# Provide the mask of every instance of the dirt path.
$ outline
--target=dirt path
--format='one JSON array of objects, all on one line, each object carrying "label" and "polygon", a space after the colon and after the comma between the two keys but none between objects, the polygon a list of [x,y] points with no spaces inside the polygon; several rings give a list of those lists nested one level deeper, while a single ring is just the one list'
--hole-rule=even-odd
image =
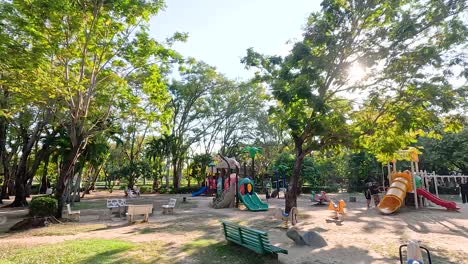
[{"label": "dirt path", "polygon": [[[461,263],[468,258],[466,247],[468,243],[468,206],[462,205],[461,213],[451,212],[437,208],[427,208],[416,210],[412,208],[404,208],[398,214],[390,216],[380,215],[374,208],[366,209],[363,197],[359,197],[357,203],[348,203],[344,222],[325,221],[331,215],[326,206],[315,206],[304,196],[298,201],[300,213],[300,223],[296,226],[300,232],[314,230],[320,233],[329,244],[325,247],[317,249],[296,246],[285,235],[286,229],[282,228],[282,222],[272,218],[273,210],[265,212],[253,212],[236,209],[213,209],[209,207],[210,197],[188,197],[188,203],[184,204],[179,203],[175,215],[162,215],[158,206],[155,213],[147,223],[128,225],[124,219],[113,217],[111,221],[98,221],[99,211],[105,210],[103,195],[97,195],[88,197],[88,203],[97,201],[96,206],[103,204],[102,209],[96,208],[82,210],[82,218],[80,224],[105,224],[105,229],[72,235],[56,236],[33,236],[23,233],[8,235],[0,239],[0,243],[24,245],[30,247],[37,244],[54,243],[70,240],[92,238],[115,239],[137,242],[144,242],[157,240],[166,242],[177,248],[188,242],[200,239],[212,239],[223,241],[219,220],[226,219],[239,222],[244,225],[267,231],[273,244],[290,250],[288,255],[280,255],[280,262],[288,263],[395,263],[398,255],[398,247],[411,239],[422,241],[422,244],[430,248],[434,256],[444,263]],[[141,203],[152,202],[157,205],[162,204],[170,197],[177,197],[180,202],[183,195],[146,195],[138,199]],[[269,201],[270,208],[282,208],[285,200],[273,199]],[[347,198],[347,194],[336,198]]]}]

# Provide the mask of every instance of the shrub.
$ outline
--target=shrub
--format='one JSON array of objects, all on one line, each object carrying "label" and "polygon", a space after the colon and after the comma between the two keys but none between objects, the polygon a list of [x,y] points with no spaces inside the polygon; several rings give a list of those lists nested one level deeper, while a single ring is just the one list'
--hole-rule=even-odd
[{"label": "shrub", "polygon": [[35,197],[32,199],[30,204],[29,211],[31,216],[38,216],[42,217],[47,216],[54,216],[57,211],[58,207],[58,203],[56,199],[52,197],[47,195],[48,196],[43,196]]},{"label": "shrub", "polygon": [[171,190],[164,187],[160,187],[162,188],[158,188],[156,191],[157,193],[162,194],[166,194],[170,192],[170,191]]},{"label": "shrub", "polygon": [[34,194],[39,194],[40,185],[32,185],[31,188],[31,194],[36,195]]},{"label": "shrub", "polygon": [[140,193],[143,194],[148,193],[152,193],[152,187],[150,186],[141,186],[140,189]]}]

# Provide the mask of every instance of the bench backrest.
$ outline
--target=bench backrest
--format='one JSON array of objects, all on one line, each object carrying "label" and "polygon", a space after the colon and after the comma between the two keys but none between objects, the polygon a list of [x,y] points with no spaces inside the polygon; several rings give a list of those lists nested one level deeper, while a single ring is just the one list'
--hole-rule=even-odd
[{"label": "bench backrest", "polygon": [[107,199],[107,208],[116,208],[120,206],[125,206],[127,205],[126,200],[127,199]]},{"label": "bench backrest", "polygon": [[145,214],[149,214],[152,212],[153,206],[152,204],[147,204],[149,205],[128,205],[128,211],[127,209],[128,214],[133,215]]},{"label": "bench backrest", "polygon": [[177,200],[173,198],[172,197],[169,201],[169,207],[173,207],[171,208],[175,207],[176,203]]},{"label": "bench backrest", "polygon": [[222,221],[225,236],[227,241],[231,241],[244,246],[260,254],[263,254],[268,252],[272,252],[271,248],[271,244],[268,237],[267,233],[262,231],[246,227],[230,222],[226,221]]}]

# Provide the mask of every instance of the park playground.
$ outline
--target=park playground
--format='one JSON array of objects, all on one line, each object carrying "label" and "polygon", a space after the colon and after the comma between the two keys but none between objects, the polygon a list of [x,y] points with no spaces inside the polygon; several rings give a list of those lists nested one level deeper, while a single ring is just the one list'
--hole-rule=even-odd
[{"label": "park playground", "polygon": [[468,264],[468,0],[243,0],[231,1],[209,0],[0,0],[0,264],[152,264],[267,264],[271,263],[296,264]]},{"label": "park playground", "polygon": [[[154,204],[155,211],[146,223],[128,224],[126,219],[114,215],[109,220],[99,220],[100,216],[106,205],[106,198],[120,198],[125,194],[121,191],[116,191],[111,195],[107,192],[94,192],[72,209],[80,210],[81,215],[79,223],[74,222],[59,224],[17,233],[4,233],[4,231],[27,214],[27,210],[16,210],[2,211],[0,216],[7,216],[7,222],[3,224],[0,239],[0,263],[58,263],[58,260],[70,263],[330,263],[398,263],[398,247],[411,239],[416,239],[431,250],[433,263],[463,263],[468,257],[465,246],[468,242],[468,205],[460,204],[461,210],[456,213],[440,208],[402,208],[397,215],[382,215],[376,208],[366,209],[364,195],[358,194],[355,203],[347,202],[347,211],[343,222],[327,221],[331,212],[324,207],[312,204],[309,195],[301,195],[298,200],[299,213],[296,228],[300,231],[317,231],[327,242],[327,246],[316,249],[312,247],[297,246],[285,236],[286,231],[282,222],[272,217],[272,209],[284,207],[284,199],[269,199],[268,203],[270,211],[251,212],[241,205],[239,209],[235,208],[215,209],[210,207],[211,197],[186,197],[186,203],[182,203],[184,195],[171,195],[145,194],[132,199],[135,204]],[[289,251],[287,255],[279,254],[278,262],[258,255],[247,249],[226,244],[221,226],[220,220],[227,220],[268,232],[271,241],[276,245]],[[170,198],[176,198],[178,202],[173,215],[163,215],[160,208]],[[348,199],[349,194],[327,194],[332,200]],[[455,197],[443,196],[448,200]]]}]

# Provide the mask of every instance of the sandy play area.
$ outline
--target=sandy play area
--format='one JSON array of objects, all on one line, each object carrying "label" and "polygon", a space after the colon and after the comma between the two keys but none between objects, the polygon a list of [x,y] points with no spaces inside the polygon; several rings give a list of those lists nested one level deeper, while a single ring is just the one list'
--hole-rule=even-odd
[{"label": "sandy play area", "polygon": [[[343,222],[327,221],[331,213],[326,206],[314,206],[306,195],[299,198],[299,224],[295,227],[302,232],[314,230],[320,233],[328,245],[318,249],[297,246],[285,236],[286,231],[281,221],[272,218],[273,210],[262,212],[251,212],[244,209],[211,209],[209,205],[211,197],[187,197],[187,203],[181,203],[183,195],[143,195],[130,201],[136,204],[153,203],[156,209],[154,215],[150,217],[149,222],[128,225],[125,219],[113,216],[111,220],[99,220],[99,215],[105,210],[105,198],[110,197],[107,192],[99,192],[87,197],[77,208],[81,210],[81,223],[71,225],[101,225],[101,228],[75,234],[65,234],[38,236],[31,233],[41,231],[33,230],[17,233],[2,233],[26,214],[26,210],[13,210],[1,209],[0,216],[6,216],[7,222],[1,225],[0,248],[5,246],[33,248],[41,244],[60,243],[67,240],[99,238],[104,239],[116,239],[141,243],[164,243],[165,251],[171,252],[171,263],[207,263],[206,259],[202,262],[195,256],[191,256],[189,251],[178,250],[188,243],[200,240],[214,240],[224,244],[224,238],[219,220],[225,219],[268,232],[272,243],[289,251],[288,255],[280,254],[279,263],[398,263],[398,247],[410,239],[418,240],[431,251],[434,263],[468,263],[468,206],[460,204],[461,212],[450,212],[438,207],[421,209],[403,208],[399,213],[389,216],[380,215],[375,208],[366,209],[364,197],[358,196],[356,203],[347,202],[347,211]],[[162,215],[160,207],[167,202],[170,197],[179,198],[175,215]],[[283,199],[269,199],[269,208],[282,208],[285,203]],[[247,254],[248,258],[258,258],[246,250],[233,247],[240,254]],[[348,200],[348,194],[331,195],[335,199],[343,198]],[[211,263],[232,263],[225,259],[216,259]],[[271,262],[260,258],[255,263]],[[123,195],[118,192],[111,195],[115,197]]]}]

